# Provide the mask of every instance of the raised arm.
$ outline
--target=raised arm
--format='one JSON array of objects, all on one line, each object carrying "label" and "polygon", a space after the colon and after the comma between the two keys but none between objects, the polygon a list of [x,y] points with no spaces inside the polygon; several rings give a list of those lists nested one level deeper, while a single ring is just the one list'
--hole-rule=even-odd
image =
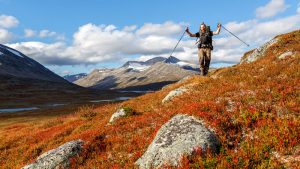
[{"label": "raised arm", "polygon": [[217,28],[218,26],[217,31],[215,31],[214,30],[213,35],[218,35],[220,32],[221,28],[221,24],[219,22],[218,24]]},{"label": "raised arm", "polygon": [[196,37],[196,34],[192,34],[189,30],[188,26],[186,29],[187,34],[191,37]]}]

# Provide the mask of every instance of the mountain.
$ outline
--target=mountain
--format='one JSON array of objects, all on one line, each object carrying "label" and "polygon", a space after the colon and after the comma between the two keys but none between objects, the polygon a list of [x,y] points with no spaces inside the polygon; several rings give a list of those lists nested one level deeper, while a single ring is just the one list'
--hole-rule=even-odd
[{"label": "mountain", "polygon": [[177,58],[173,56],[171,56],[167,58],[167,60],[166,58],[164,62],[167,63],[171,63],[175,64],[181,61]]},{"label": "mountain", "polygon": [[61,77],[57,75],[39,63],[16,50],[1,44],[0,45],[0,76],[11,76],[21,78],[35,79],[53,82],[63,83],[67,83],[68,82]]},{"label": "mountain", "polygon": [[132,65],[136,65],[134,64],[139,65],[152,65],[158,62],[162,62],[166,60],[166,58],[162,57],[155,57],[146,61],[128,61],[121,67],[126,67]]},{"label": "mountain", "polygon": [[0,45],[0,108],[10,108],[34,106],[43,104],[67,102],[82,102],[82,100],[103,99],[107,99],[121,96],[120,93],[109,91],[102,91],[87,89],[69,82],[63,78],[57,75],[36,61],[16,50],[1,44]]},{"label": "mountain", "polygon": [[[179,60],[179,59],[173,56],[168,57],[167,60],[166,58],[164,62],[167,63],[171,64],[175,64],[179,65],[182,68],[187,70],[198,71],[199,71],[199,66],[195,64],[190,63],[186,61]],[[212,70],[211,68],[210,70]]]},{"label": "mountain", "polygon": [[88,75],[85,73],[79,73],[81,74],[70,75],[66,75],[62,77],[70,82],[73,82],[82,78],[86,77]]},{"label": "mountain", "polygon": [[[129,61],[119,68],[113,69],[107,69],[95,70],[86,77],[78,80],[73,83],[77,84],[81,86],[94,88],[98,89],[139,90],[156,90],[167,84],[173,83],[187,76],[193,75],[197,73],[195,66],[186,62],[181,61],[174,57],[165,58],[161,57],[156,57],[149,60],[143,62],[141,61]],[[194,66],[195,70],[189,69],[185,69],[188,64],[190,67]]]}]

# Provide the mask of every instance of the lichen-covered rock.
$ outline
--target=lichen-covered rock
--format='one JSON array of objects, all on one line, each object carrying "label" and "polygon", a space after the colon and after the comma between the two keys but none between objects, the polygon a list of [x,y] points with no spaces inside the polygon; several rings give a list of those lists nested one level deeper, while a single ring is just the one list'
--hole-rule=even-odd
[{"label": "lichen-covered rock", "polygon": [[64,168],[68,168],[70,164],[69,158],[70,158],[78,154],[81,150],[84,143],[83,141],[79,139],[80,140],[76,140],[68,142],[62,145],[55,149],[53,149],[39,156],[35,162],[24,167],[21,169],[53,169]]},{"label": "lichen-covered rock", "polygon": [[255,49],[255,50],[248,55],[243,57],[240,62],[241,63],[248,63],[256,61],[258,58],[262,57],[267,49],[278,41],[275,37],[274,39],[271,40],[260,47]]},{"label": "lichen-covered rock", "polygon": [[156,136],[153,141],[149,146],[146,152],[134,163],[140,168],[146,169],[151,168],[157,168],[161,167],[166,164],[173,166],[179,166],[180,159],[184,155],[192,155],[196,149],[201,148],[205,152],[208,148],[213,152],[217,152],[219,148],[220,144],[218,140],[216,135],[210,130],[203,125],[203,122],[191,116],[185,115],[176,115],[160,128]]},{"label": "lichen-covered rock", "polygon": [[173,90],[170,92],[168,94],[162,101],[162,105],[163,104],[172,100],[174,97],[179,96],[188,91],[188,89],[184,87],[183,87]]},{"label": "lichen-covered rock", "polygon": [[109,121],[109,123],[112,123],[116,120],[122,117],[126,116],[126,112],[123,108],[121,109],[120,109],[114,113],[111,117]]},{"label": "lichen-covered rock", "polygon": [[279,59],[284,59],[288,56],[293,56],[294,53],[292,51],[288,51],[286,52],[285,52],[278,56]]}]

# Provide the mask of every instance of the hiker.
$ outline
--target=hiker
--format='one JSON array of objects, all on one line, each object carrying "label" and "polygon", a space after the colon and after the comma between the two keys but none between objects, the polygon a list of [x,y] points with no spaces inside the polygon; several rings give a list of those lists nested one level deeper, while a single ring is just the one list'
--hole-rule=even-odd
[{"label": "hiker", "polygon": [[195,37],[199,38],[198,45],[198,54],[200,66],[200,70],[203,76],[206,76],[208,72],[211,58],[211,50],[213,50],[212,40],[212,36],[214,35],[218,35],[220,33],[221,25],[219,22],[217,27],[218,27],[217,31],[213,32],[209,30],[211,29],[203,23],[200,25],[200,29],[198,33],[192,34],[187,26],[186,31],[188,33],[190,37]]}]

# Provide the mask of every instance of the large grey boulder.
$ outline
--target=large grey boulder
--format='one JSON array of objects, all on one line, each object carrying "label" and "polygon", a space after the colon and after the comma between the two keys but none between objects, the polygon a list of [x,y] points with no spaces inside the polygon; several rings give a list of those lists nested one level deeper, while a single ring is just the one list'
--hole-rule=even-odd
[{"label": "large grey boulder", "polygon": [[146,169],[151,168],[157,168],[161,167],[165,164],[167,164],[175,167],[180,165],[179,163],[182,156],[185,155],[192,155],[196,149],[201,148],[205,152],[209,148],[213,152],[217,152],[220,145],[216,135],[209,129],[204,126],[203,122],[191,116],[185,115],[176,115],[170,120],[160,128],[156,136],[153,141],[149,146],[146,152],[134,163],[140,168]]},{"label": "large grey boulder", "polygon": [[166,97],[162,100],[162,104],[164,104],[170,101],[174,98],[183,94],[184,93],[188,92],[188,89],[184,87],[180,87],[180,88],[170,91]]},{"label": "large grey boulder", "polygon": [[53,149],[39,156],[35,162],[24,167],[21,169],[51,169],[68,168],[70,164],[69,158],[70,158],[78,154],[81,150],[84,143],[83,141],[79,139],[80,140],[76,140],[68,142],[62,145],[55,149]]}]

